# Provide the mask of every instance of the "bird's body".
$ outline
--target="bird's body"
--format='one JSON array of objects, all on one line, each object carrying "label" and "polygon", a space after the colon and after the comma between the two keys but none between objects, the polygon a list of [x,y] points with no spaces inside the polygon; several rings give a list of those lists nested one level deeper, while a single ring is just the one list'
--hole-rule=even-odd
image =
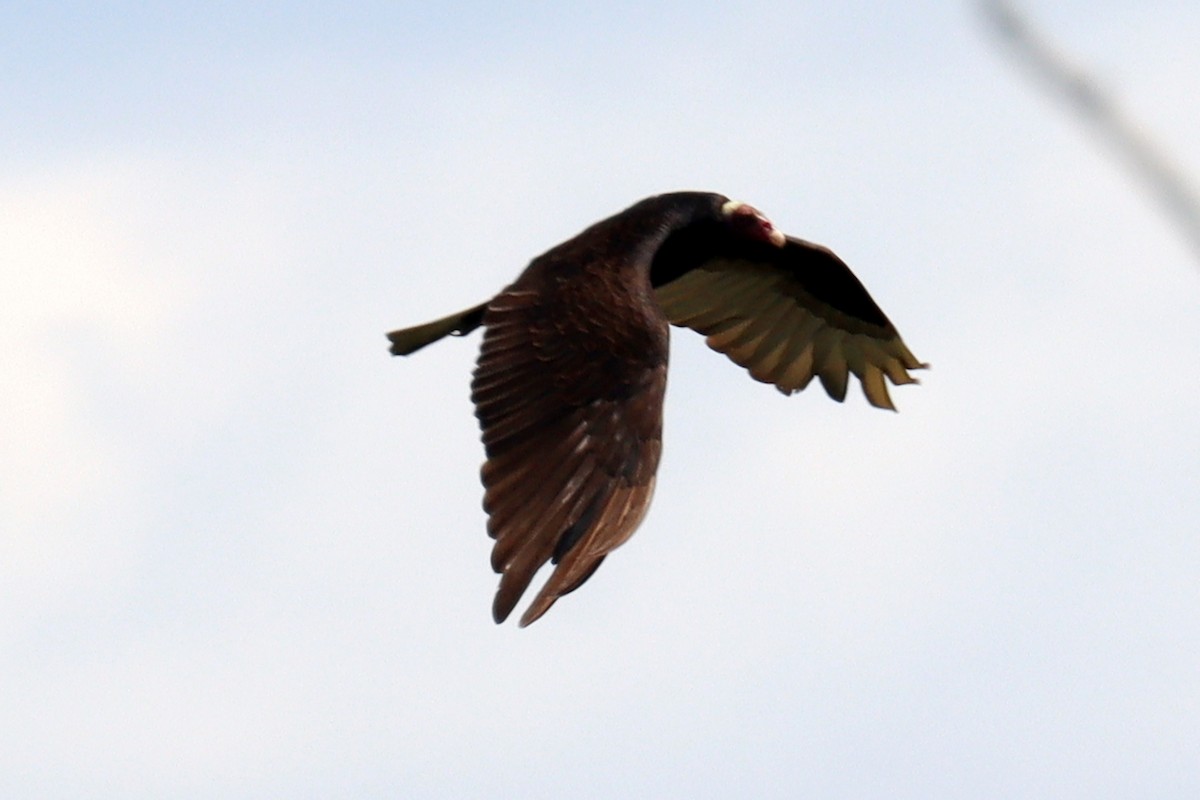
[{"label": "bird's body", "polygon": [[560,597],[581,585],[609,553],[633,534],[649,504],[659,459],[670,324],[686,325],[708,335],[709,344],[787,393],[803,388],[815,374],[835,399],[843,399],[849,371],[859,376],[871,404],[891,408],[883,376],[895,383],[913,382],[906,370],[921,367],[847,267],[826,249],[782,236],[758,211],[717,194],[682,192],[651,197],[595,225],[533,260],[517,280],[489,302],[444,319],[389,334],[393,354],[406,355],[449,334],[465,334],[482,324],[485,334],[471,389],[487,455],[482,471],[494,569],[502,575],[492,612],[498,623],[508,616],[540,567],[548,561],[558,565],[520,621],[523,626],[538,618]]}]

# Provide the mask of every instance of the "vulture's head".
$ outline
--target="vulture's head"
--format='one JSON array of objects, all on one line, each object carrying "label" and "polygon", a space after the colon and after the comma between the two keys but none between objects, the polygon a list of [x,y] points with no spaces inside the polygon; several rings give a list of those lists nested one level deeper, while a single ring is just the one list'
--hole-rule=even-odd
[{"label": "vulture's head", "polygon": [[770,220],[754,207],[740,201],[730,200],[722,204],[720,212],[723,218],[739,233],[749,238],[772,244],[781,248],[786,243],[786,236],[774,226]]}]

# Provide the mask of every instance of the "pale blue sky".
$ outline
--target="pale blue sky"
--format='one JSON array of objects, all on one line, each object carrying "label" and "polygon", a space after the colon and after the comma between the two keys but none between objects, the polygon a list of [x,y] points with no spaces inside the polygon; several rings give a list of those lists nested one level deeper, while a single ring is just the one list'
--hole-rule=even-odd
[{"label": "pale blue sky", "polygon": [[[0,794],[8,798],[513,797],[1194,798],[1200,790],[1200,275],[1183,239],[1097,140],[1036,89],[986,32],[970,3],[863,3],[634,4],[112,5],[5,6],[0,18],[0,250],[5,306],[0,318],[0,716]],[[785,231],[830,245],[850,263],[932,371],[894,393],[900,414],[875,411],[854,391],[843,406],[812,390],[788,399],[753,381],[686,331],[675,336],[660,484],[645,525],[588,583],[530,629],[494,626],[478,467],[483,455],[467,392],[477,340],[447,342],[407,360],[389,359],[382,332],[485,300],[545,248],[647,194],[679,188],[713,189],[757,204]],[[1200,175],[1200,10],[1192,3],[1059,3],[1035,9],[1035,20],[1096,76],[1191,176]]]}]

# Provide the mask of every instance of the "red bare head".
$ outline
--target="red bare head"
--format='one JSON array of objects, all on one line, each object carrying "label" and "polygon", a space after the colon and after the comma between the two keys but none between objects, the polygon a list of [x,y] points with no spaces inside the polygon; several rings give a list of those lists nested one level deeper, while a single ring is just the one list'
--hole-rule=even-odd
[{"label": "red bare head", "polygon": [[721,213],[734,229],[749,237],[781,247],[786,243],[786,236],[776,228],[771,221],[754,207],[742,202],[730,200],[722,205]]}]

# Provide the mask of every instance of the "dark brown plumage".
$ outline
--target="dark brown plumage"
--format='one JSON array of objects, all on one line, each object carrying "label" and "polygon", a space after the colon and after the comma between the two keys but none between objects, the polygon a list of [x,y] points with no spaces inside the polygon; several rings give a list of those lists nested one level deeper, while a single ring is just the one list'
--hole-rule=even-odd
[{"label": "dark brown plumage", "polygon": [[538,619],[557,599],[585,582],[606,556],[633,534],[649,506],[661,449],[661,425],[670,323],[705,333],[709,345],[787,394],[804,389],[815,375],[832,398],[843,401],[851,372],[859,378],[868,401],[877,407],[893,409],[884,377],[896,385],[914,382],[908,371],[923,367],[848,267],[827,248],[781,235],[757,210],[714,193],[682,192],[651,197],[595,225],[533,260],[516,281],[489,302],[428,324],[389,333],[392,354],[404,356],[448,335],[465,335],[481,325],[486,329],[471,388],[487,456],[482,470],[489,535],[495,539],[491,564],[501,577],[492,612],[497,623],[507,618],[541,566],[549,561],[557,566],[522,617],[522,627]]}]

